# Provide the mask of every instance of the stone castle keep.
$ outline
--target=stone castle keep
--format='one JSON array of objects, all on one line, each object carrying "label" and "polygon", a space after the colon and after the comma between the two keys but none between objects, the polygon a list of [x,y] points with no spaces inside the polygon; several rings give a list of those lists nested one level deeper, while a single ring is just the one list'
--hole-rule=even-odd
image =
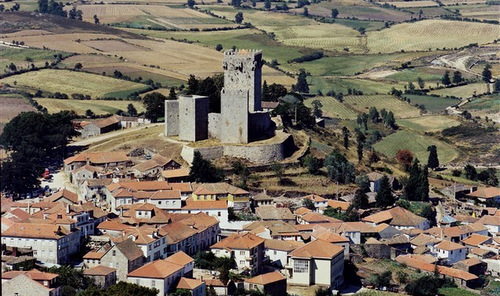
[{"label": "stone castle keep", "polygon": [[[195,151],[200,152],[205,159],[214,159],[226,156],[244,158],[257,163],[265,163],[282,160],[293,152],[294,147],[293,138],[289,135],[282,132],[276,133],[276,125],[271,119],[270,115],[261,109],[262,67],[262,52],[258,50],[231,50],[224,53],[223,65],[224,73],[224,86],[221,92],[221,113],[209,113],[209,99],[205,96],[180,96],[178,100],[165,100],[165,133],[166,137],[179,136],[180,141],[195,142],[211,138],[220,140],[220,144],[215,144],[211,146],[197,145],[195,149],[186,142],[180,155],[191,164]],[[270,139],[265,144],[259,140]]]},{"label": "stone castle keep", "polygon": [[202,96],[180,96],[179,100],[165,102],[165,136],[179,136],[179,140],[192,142],[212,138],[219,139],[221,143],[236,144],[246,144],[256,140],[266,139],[274,136],[275,126],[268,113],[261,109],[262,51],[245,50],[224,52],[223,68],[224,72],[224,87],[221,92],[221,113],[208,113],[209,107],[208,97]]}]

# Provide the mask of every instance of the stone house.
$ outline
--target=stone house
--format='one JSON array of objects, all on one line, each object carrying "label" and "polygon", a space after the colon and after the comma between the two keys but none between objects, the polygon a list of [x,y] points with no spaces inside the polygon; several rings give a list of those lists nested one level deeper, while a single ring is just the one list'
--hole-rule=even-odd
[{"label": "stone house", "polygon": [[217,296],[224,296],[233,295],[236,290],[236,286],[234,282],[230,280],[225,284],[224,284],[218,279],[213,278],[215,279],[203,279],[204,283],[205,281],[207,291],[213,288]]},{"label": "stone house", "polygon": [[424,230],[428,229],[430,226],[430,221],[424,218],[414,214],[406,209],[399,207],[395,207],[390,209],[373,214],[363,218],[362,219],[363,222],[369,223],[374,226],[378,225],[382,223],[386,223],[400,230],[405,229],[416,228]]},{"label": "stone house", "polygon": [[484,275],[487,270],[487,263],[480,260],[481,259],[475,258],[470,258],[458,262],[453,265],[453,267],[474,274],[478,276],[483,275]]},{"label": "stone house", "polygon": [[80,123],[81,128],[80,132],[83,139],[90,137],[95,136],[115,130],[119,129],[120,125],[120,120],[115,116],[110,116],[110,117],[97,120],[90,122],[84,122]]},{"label": "stone house", "polygon": [[178,169],[182,166],[175,161],[162,156],[159,154],[155,154],[152,158],[138,164],[132,167],[131,170],[135,178],[139,178],[139,179],[148,177],[151,178],[156,178],[165,170]]},{"label": "stone house", "polygon": [[11,271],[2,273],[2,295],[12,296],[25,295],[54,296],[62,296],[61,286],[57,284],[57,274],[42,272],[35,269],[28,271]]},{"label": "stone house", "polygon": [[229,257],[233,256],[239,271],[248,270],[252,276],[260,273],[263,267],[264,249],[264,244],[265,240],[250,233],[246,233],[244,234],[234,234],[216,243],[210,247],[211,251],[218,257]]},{"label": "stone house", "polygon": [[206,201],[225,200],[228,202],[228,206],[232,207],[236,210],[244,208],[250,206],[250,193],[247,191],[229,184],[221,182],[219,183],[210,183],[194,184],[194,190],[192,195],[193,201]]},{"label": "stone house", "polygon": [[314,285],[323,285],[331,289],[338,289],[343,285],[344,281],[343,273],[344,267],[344,251],[342,247],[334,245],[322,240],[315,240],[293,251],[289,255],[289,265],[286,267],[289,273],[289,283],[293,284],[309,286]]},{"label": "stone house", "polygon": [[119,125],[121,129],[132,128],[133,128],[147,124],[151,124],[151,121],[143,116],[126,116],[118,115],[116,116],[119,121],[120,121]]},{"label": "stone house", "polygon": [[77,204],[79,199],[77,194],[70,191],[66,189],[62,189],[57,192],[45,198],[44,201],[51,202],[61,202],[65,204]]},{"label": "stone house", "polygon": [[175,210],[171,210],[172,212],[181,213],[193,214],[200,213],[204,213],[215,218],[222,223],[227,223],[229,218],[228,208],[228,204],[226,200],[206,201],[195,201],[190,198],[185,201],[185,205],[181,209]]},{"label": "stone house", "polygon": [[308,199],[313,202],[315,209],[316,213],[317,212],[323,213],[321,212],[328,207],[328,200],[322,197],[317,195],[311,194],[312,195],[308,195],[301,198],[306,199]]},{"label": "stone house", "polygon": [[481,217],[478,222],[486,227],[490,235],[495,236],[497,236],[500,232],[500,220],[499,216],[486,215],[482,217]]},{"label": "stone house", "polygon": [[83,274],[94,279],[96,285],[100,286],[101,288],[105,289],[110,286],[115,284],[117,280],[116,273],[117,270],[114,268],[113,268],[100,265],[84,270]]},{"label": "stone house", "polygon": [[72,183],[78,186],[86,181],[90,179],[98,179],[100,174],[103,172],[103,168],[97,166],[85,165],[76,169],[72,172]]},{"label": "stone house", "polygon": [[124,241],[113,246],[108,250],[101,250],[106,253],[101,257],[100,262],[101,265],[117,269],[117,281],[126,281],[127,274],[135,270],[143,265],[145,261],[143,252],[130,238]]},{"label": "stone house", "polygon": [[190,173],[190,169],[182,167],[181,168],[175,169],[171,169],[165,170],[161,172],[161,178],[166,181],[171,182],[188,182]]},{"label": "stone house", "polygon": [[244,280],[244,286],[246,290],[257,290],[265,295],[282,296],[287,296],[287,282],[286,277],[282,275],[278,270],[273,272],[265,273],[249,279]]},{"label": "stone house", "polygon": [[293,251],[305,243],[293,241],[287,241],[272,239],[265,239],[265,257],[270,263],[278,266],[283,268],[287,265],[288,261],[288,255]]},{"label": "stone house", "polygon": [[272,205],[266,205],[264,206],[260,206],[254,210],[257,217],[258,217],[263,221],[282,221],[288,223],[295,224],[295,215],[291,212],[289,208],[278,208]]},{"label": "stone house", "polygon": [[259,193],[252,197],[252,202],[254,207],[259,207],[265,205],[272,205],[274,201],[274,198],[270,196],[268,196],[266,190],[262,191],[264,192]]},{"label": "stone house", "polygon": [[73,156],[69,157],[64,160],[64,171],[68,174],[77,169],[85,165],[97,166],[105,169],[117,167],[126,167],[131,164],[131,160],[129,156],[124,152],[117,151],[109,152],[88,152],[86,151]]}]

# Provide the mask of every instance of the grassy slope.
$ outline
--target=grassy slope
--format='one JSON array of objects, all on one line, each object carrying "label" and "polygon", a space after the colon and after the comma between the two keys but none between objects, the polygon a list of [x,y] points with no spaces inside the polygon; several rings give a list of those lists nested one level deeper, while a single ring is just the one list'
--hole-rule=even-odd
[{"label": "grassy slope", "polygon": [[119,91],[136,91],[145,89],[147,85],[136,83],[88,73],[63,70],[58,70],[48,69],[38,71],[28,72],[23,74],[11,76],[0,80],[0,83],[15,85],[32,90],[40,90],[52,93],[59,92],[68,94],[79,93],[89,95],[93,98],[107,96],[107,93]]},{"label": "grassy slope", "polygon": [[403,119],[398,119],[396,124],[421,132],[436,132],[441,131],[447,128],[459,125],[461,123],[457,120],[453,119],[449,117],[439,115],[437,116],[424,116],[415,118]]},{"label": "grassy slope", "polygon": [[139,113],[146,111],[140,101],[123,101],[101,100],[66,100],[43,98],[35,99],[39,104],[48,109],[48,113],[56,113],[63,110],[73,110],[80,115],[84,115],[86,110],[88,109],[92,110],[95,114],[99,115],[106,114],[115,114],[119,110],[126,111],[128,104],[133,104],[136,109]]},{"label": "grassy slope", "polygon": [[424,105],[426,109],[430,112],[435,113],[440,113],[444,111],[447,107],[452,106],[460,102],[456,99],[446,98],[428,96],[412,95],[405,95],[406,98],[410,99],[411,104],[415,104]]}]

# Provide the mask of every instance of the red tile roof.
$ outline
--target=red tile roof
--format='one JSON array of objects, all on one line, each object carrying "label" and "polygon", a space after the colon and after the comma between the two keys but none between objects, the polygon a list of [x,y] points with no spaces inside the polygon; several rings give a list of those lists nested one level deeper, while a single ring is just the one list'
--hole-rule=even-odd
[{"label": "red tile roof", "polygon": [[303,246],[298,248],[290,253],[290,257],[309,258],[327,258],[329,259],[334,257],[345,250],[343,247],[336,245],[330,243],[322,240],[315,240]]},{"label": "red tile roof", "polygon": [[78,203],[78,195],[66,189],[63,189],[53,194],[45,199],[45,201],[50,202],[55,202],[61,199],[61,198],[65,198],[72,202],[74,204]]},{"label": "red tile roof", "polygon": [[191,290],[195,289],[200,286],[203,285],[203,282],[197,279],[193,279],[182,277],[181,278],[178,283],[176,288],[179,289],[184,289]]},{"label": "red tile roof", "polygon": [[9,228],[3,232],[2,231],[2,236],[7,237],[32,238],[59,239],[71,233],[63,227],[56,225],[52,224],[32,223],[15,223]]},{"label": "red tile roof", "polygon": [[452,268],[436,265],[424,262],[414,258],[410,255],[401,255],[396,258],[397,262],[405,264],[411,268],[418,269],[429,272],[433,272],[436,270],[443,275],[468,281],[471,280],[475,280],[479,278],[477,276],[468,272]]},{"label": "red tile roof", "polygon": [[84,270],[83,274],[85,275],[96,276],[103,276],[116,272],[117,269],[108,267],[100,265]]},{"label": "red tile roof", "polygon": [[475,191],[467,195],[474,197],[482,198],[487,199],[495,198],[500,196],[500,188],[494,187],[481,187],[483,188],[479,188]]},{"label": "red tile roof", "polygon": [[180,251],[170,256],[165,259],[164,260],[171,263],[184,266],[190,263],[194,262],[194,259],[182,251]]},{"label": "red tile roof", "polygon": [[129,273],[128,273],[127,277],[155,278],[164,279],[169,276],[183,269],[184,267],[180,265],[160,259],[161,260],[156,260],[145,265]]},{"label": "red tile roof", "polygon": [[184,209],[189,210],[210,209],[227,209],[228,205],[227,206],[227,201],[223,200],[207,201],[195,201],[189,198],[186,201],[186,205],[181,208]]},{"label": "red tile roof", "polygon": [[462,243],[466,244],[467,245],[478,246],[492,239],[490,238],[492,237],[476,234],[472,234],[472,235],[462,241]]},{"label": "red tile roof", "polygon": [[447,241],[445,240],[436,245],[435,247],[439,249],[448,251],[457,250],[465,248],[465,246],[449,241]]},{"label": "red tile roof", "polygon": [[279,271],[275,271],[273,272],[265,273],[249,279],[246,279],[245,282],[255,284],[261,285],[265,285],[285,280],[286,282],[286,277],[282,275]]},{"label": "red tile roof", "polygon": [[209,248],[214,249],[240,249],[248,250],[253,248],[261,244],[264,244],[265,240],[250,233],[243,234],[234,234],[216,243]]},{"label": "red tile roof", "polygon": [[2,279],[12,279],[22,274],[36,281],[50,281],[58,277],[58,274],[50,273],[46,272],[42,272],[38,270],[34,269],[33,269],[29,271],[7,271],[9,272],[2,273]]},{"label": "red tile roof", "polygon": [[91,164],[102,165],[102,164],[118,162],[131,162],[130,158],[127,156],[125,152],[120,152],[117,151],[113,152],[84,152],[68,158],[64,160],[64,164],[69,164],[75,162],[86,162],[87,158]]},{"label": "red tile roof", "polygon": [[416,226],[424,222],[426,219],[417,215],[416,215],[409,211],[401,207],[396,207],[391,209],[380,212],[366,217],[361,220],[364,221],[378,224],[383,222],[387,222],[391,225],[404,226]]}]

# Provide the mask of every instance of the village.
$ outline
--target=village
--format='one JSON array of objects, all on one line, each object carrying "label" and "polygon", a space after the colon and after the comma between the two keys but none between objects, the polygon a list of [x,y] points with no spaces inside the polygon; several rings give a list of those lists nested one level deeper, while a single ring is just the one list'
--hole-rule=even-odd
[{"label": "village", "polygon": [[[158,296],[173,295],[211,296],[220,295],[332,295],[378,290],[424,295],[422,282],[470,291],[478,291],[500,277],[500,187],[462,184],[428,177],[418,183],[429,183],[425,193],[429,201],[418,203],[427,209],[416,212],[411,203],[403,197],[401,185],[391,173],[374,171],[367,173],[351,192],[332,192],[326,198],[313,192],[302,195],[273,195],[265,189],[258,191],[245,190],[234,181],[235,172],[216,182],[201,182],[194,174],[220,157],[232,157],[271,167],[301,150],[290,144],[299,142],[290,134],[275,128],[280,124],[263,109],[261,99],[261,52],[241,50],[225,52],[223,64],[225,87],[222,92],[220,113],[209,112],[207,96],[185,96],[165,104],[165,135],[182,144],[181,160],[175,160],[145,147],[128,151],[79,151],[64,159],[64,165],[57,174],[61,181],[56,185],[49,183],[42,195],[14,200],[12,196],[2,196],[2,290],[17,295],[63,295],[62,276],[49,271],[66,266],[79,271],[103,290],[123,282],[141,286]],[[152,126],[144,119],[115,116],[92,123],[78,122],[81,142],[122,127],[137,128]]]}]

